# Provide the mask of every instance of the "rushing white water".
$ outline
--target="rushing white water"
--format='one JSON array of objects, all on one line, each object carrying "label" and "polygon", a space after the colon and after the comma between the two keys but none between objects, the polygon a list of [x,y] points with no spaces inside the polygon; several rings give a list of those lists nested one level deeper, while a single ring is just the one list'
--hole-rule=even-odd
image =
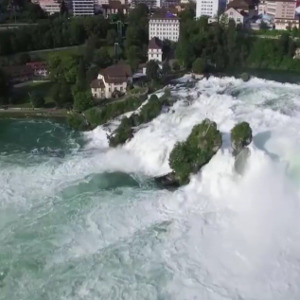
[{"label": "rushing white water", "polygon": [[[246,83],[233,78],[211,78],[198,82],[194,88],[172,87],[172,93],[180,99],[168,113],[163,114],[139,130],[131,141],[118,149],[109,149],[104,128],[100,127],[84,135],[87,143],[83,148],[62,158],[48,157],[37,163],[29,159],[31,163],[25,164],[7,162],[4,158],[0,159],[1,196],[0,201],[0,261],[0,299],[170,299],[174,300],[207,299],[238,299],[291,300],[300,298],[300,180],[300,86],[273,82],[255,78]],[[223,136],[223,147],[201,171],[192,177],[190,184],[173,192],[156,189],[148,178],[169,172],[168,157],[175,142],[186,138],[195,124],[201,122],[205,117],[216,121]],[[248,121],[253,129],[254,140],[250,147],[251,153],[245,174],[241,176],[234,171],[230,145],[230,129],[239,121]],[[133,178],[110,179],[107,173],[117,171],[131,173]]]}]

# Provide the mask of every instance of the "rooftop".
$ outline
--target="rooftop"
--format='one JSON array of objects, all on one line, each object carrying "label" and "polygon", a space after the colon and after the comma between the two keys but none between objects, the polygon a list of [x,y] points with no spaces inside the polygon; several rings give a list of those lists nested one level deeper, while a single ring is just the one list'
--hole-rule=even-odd
[{"label": "rooftop", "polygon": [[157,37],[153,37],[149,42],[148,47],[148,49],[162,49],[162,43]]},{"label": "rooftop", "polygon": [[172,12],[166,11],[159,11],[155,13],[149,18],[152,19],[169,19],[178,20],[178,17],[171,13]]},{"label": "rooftop", "polygon": [[234,0],[227,4],[227,9],[231,8],[238,9],[249,10],[249,8],[253,7],[253,2],[250,0]]},{"label": "rooftop", "polygon": [[117,84],[125,82],[129,81],[128,80],[128,78],[132,76],[131,69],[129,65],[121,64],[117,64],[119,65],[114,65],[110,66],[105,69],[100,71],[100,73],[104,78],[105,82],[109,83],[113,83]]},{"label": "rooftop", "polygon": [[101,88],[105,88],[105,87],[104,83],[102,79],[95,79],[91,82],[90,87],[92,88],[96,88],[94,89]]}]

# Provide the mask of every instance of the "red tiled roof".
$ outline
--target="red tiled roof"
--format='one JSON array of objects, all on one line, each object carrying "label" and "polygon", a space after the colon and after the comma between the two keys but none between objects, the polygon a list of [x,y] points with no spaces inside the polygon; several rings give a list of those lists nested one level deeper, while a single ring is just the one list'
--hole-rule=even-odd
[{"label": "red tiled roof", "polygon": [[104,76],[104,78],[105,82],[110,83],[120,83],[127,82],[128,80],[132,75],[130,66],[128,65],[118,64],[120,65],[114,65],[107,68],[101,71],[100,70],[100,74]]},{"label": "red tiled roof", "polygon": [[162,49],[162,44],[160,40],[156,37],[154,37],[149,41],[148,48],[149,49]]}]

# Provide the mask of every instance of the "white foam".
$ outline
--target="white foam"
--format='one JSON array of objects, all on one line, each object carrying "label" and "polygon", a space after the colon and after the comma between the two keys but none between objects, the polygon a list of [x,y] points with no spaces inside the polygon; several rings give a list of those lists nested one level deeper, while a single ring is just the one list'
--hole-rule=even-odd
[{"label": "white foam", "polygon": [[[83,195],[94,205],[78,212],[80,219],[69,223],[60,232],[56,250],[47,259],[47,270],[55,269],[76,259],[77,272],[87,272],[75,285],[71,279],[64,299],[100,298],[111,299],[153,299],[162,298],[179,299],[234,299],[295,300],[300,298],[300,239],[299,224],[300,167],[298,153],[300,137],[300,120],[299,116],[300,90],[299,85],[283,84],[254,78],[247,83],[230,77],[221,79],[212,77],[208,80],[199,81],[193,89],[174,87],[177,96],[182,97],[168,113],[163,114],[139,130],[130,142],[116,149],[109,149],[105,129],[100,127],[85,135],[89,142],[84,150],[61,161],[44,163],[39,166],[23,167],[12,166],[0,170],[1,185],[4,189],[0,203],[24,203],[28,208],[36,202],[42,202],[74,183],[80,183],[89,175],[109,171],[135,172],[155,176],[169,172],[168,157],[175,142],[185,140],[193,126],[208,118],[216,121],[223,136],[223,146],[210,162],[197,174],[192,177],[190,184],[174,192],[125,190],[122,194],[115,194],[110,191],[100,194]],[[230,130],[238,121],[248,121],[253,129],[254,139],[245,175],[241,176],[234,172],[234,162],[230,148]],[[168,224],[163,234],[150,228],[163,222]],[[292,107],[291,111],[283,109],[287,102]],[[269,103],[275,99],[276,105]]]}]

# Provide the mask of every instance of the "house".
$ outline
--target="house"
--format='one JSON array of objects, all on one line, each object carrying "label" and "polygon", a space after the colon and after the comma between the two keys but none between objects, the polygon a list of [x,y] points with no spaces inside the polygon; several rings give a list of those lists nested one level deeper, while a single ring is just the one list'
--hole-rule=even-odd
[{"label": "house", "polygon": [[246,20],[248,19],[248,14],[242,11],[240,12],[235,9],[231,7],[232,8],[227,9],[223,14],[223,16],[229,20],[229,19],[233,19],[237,25],[238,24],[244,25]]},{"label": "house", "polygon": [[113,65],[101,71],[98,75],[97,79],[93,80],[90,85],[92,94],[94,98],[98,98],[100,99],[107,98],[111,98],[121,94],[125,94],[127,89],[127,85],[132,82],[132,76],[131,69],[129,65],[117,64],[119,65]]},{"label": "house", "polygon": [[47,78],[49,74],[45,63],[43,62],[30,62],[25,64],[27,65],[26,66],[31,68],[35,77],[42,78]]},{"label": "house", "polygon": [[27,66],[23,65],[21,66],[10,66],[5,68],[4,70],[5,72],[9,78],[12,84],[16,84],[25,82],[31,80],[33,77],[33,69]]},{"label": "house", "polygon": [[196,18],[200,18],[202,16],[207,16],[211,18],[214,18],[218,16],[218,11],[219,13],[221,1],[219,0],[207,0],[205,1],[201,0],[197,0],[196,3]]},{"label": "house", "polygon": [[95,14],[95,1],[93,0],[72,0],[72,4],[73,14],[75,16],[90,16]]},{"label": "house", "polygon": [[162,43],[157,37],[153,37],[149,42],[148,47],[148,61],[153,60],[160,62],[162,62],[163,59],[162,58],[163,52],[162,47]]},{"label": "house", "polygon": [[60,2],[53,0],[39,0],[38,3],[43,10],[50,15],[52,15],[56,13],[60,13],[61,7],[61,6]]},{"label": "house", "polygon": [[299,20],[296,16],[297,1],[290,0],[292,1],[282,0],[276,0],[268,1],[266,0],[259,3],[258,10],[260,14],[269,16],[273,20],[274,28],[280,30],[284,30],[288,27],[299,27]]},{"label": "house", "polygon": [[169,41],[177,42],[179,38],[180,23],[178,17],[174,15],[169,12],[159,12],[161,13],[157,13],[150,17],[149,24],[149,40],[150,40],[154,37],[156,37],[163,41],[164,40],[171,40]]},{"label": "house", "polygon": [[229,2],[226,9],[233,8],[237,11],[241,13],[241,12],[248,13],[249,16],[251,17],[257,14],[256,13],[254,2],[251,0],[233,0]]},{"label": "house", "polygon": [[116,14],[121,13],[125,15],[127,14],[129,10],[129,6],[125,4],[122,4],[121,1],[109,0],[109,2],[108,4],[104,4],[102,5],[103,15],[107,18],[108,16]]}]

